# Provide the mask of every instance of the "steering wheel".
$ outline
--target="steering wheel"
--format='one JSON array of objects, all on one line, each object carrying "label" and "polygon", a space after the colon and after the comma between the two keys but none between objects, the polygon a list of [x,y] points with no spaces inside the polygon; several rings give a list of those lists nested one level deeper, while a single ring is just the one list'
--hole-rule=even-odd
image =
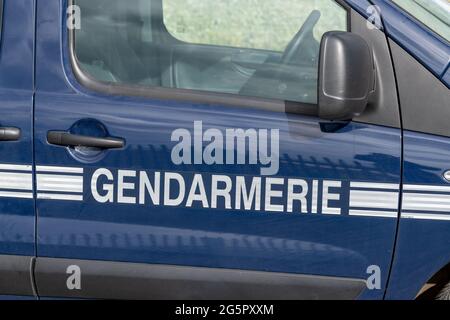
[{"label": "steering wheel", "polygon": [[289,64],[294,62],[299,53],[302,52],[302,46],[305,40],[312,32],[315,26],[319,20],[321,16],[320,11],[314,10],[310,14],[301,28],[288,45],[285,50],[282,57],[282,64]]}]

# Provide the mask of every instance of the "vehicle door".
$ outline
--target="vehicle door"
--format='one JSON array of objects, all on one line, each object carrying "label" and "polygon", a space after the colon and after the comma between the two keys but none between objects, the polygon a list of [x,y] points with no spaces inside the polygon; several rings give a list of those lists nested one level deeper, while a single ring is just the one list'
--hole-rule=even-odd
[{"label": "vehicle door", "polygon": [[433,299],[448,282],[448,271],[450,260],[450,126],[450,89],[450,5],[448,1],[436,0],[425,1],[421,0],[413,1],[396,0],[379,4],[386,25],[397,78],[404,130],[404,157],[402,209],[394,261],[386,299],[415,299],[419,293]]},{"label": "vehicle door", "polygon": [[[134,0],[130,1],[78,0],[73,2],[52,0],[38,3],[38,24],[35,153],[37,168],[38,255],[35,280],[42,296],[98,298],[311,298],[383,298],[391,261],[398,217],[401,158],[401,134],[394,77],[386,39],[382,31],[368,26],[366,19],[341,1],[282,1],[275,6],[273,1],[204,1]],[[319,54],[322,35],[331,30],[350,31],[364,37],[372,49],[377,70],[376,88],[365,112],[350,121],[332,121],[319,119],[317,109]]]},{"label": "vehicle door", "polygon": [[0,40],[1,44],[0,49],[0,295],[12,295],[29,296],[33,295],[30,267],[35,254],[35,212],[33,191],[33,84],[34,8],[33,1],[27,0],[6,0],[0,2]]}]

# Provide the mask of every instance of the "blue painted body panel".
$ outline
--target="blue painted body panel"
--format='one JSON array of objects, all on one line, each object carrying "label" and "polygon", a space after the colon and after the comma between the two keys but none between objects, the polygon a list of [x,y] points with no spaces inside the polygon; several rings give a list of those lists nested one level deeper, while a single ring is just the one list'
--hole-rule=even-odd
[{"label": "blue painted body panel", "polygon": [[[281,165],[277,177],[292,178],[341,180],[343,184],[341,200],[333,202],[333,206],[342,207],[342,216],[286,214],[221,210],[208,210],[197,208],[174,208],[116,204],[99,204],[90,195],[90,180],[84,179],[85,198],[83,202],[72,202],[38,200],[38,256],[125,261],[245,269],[362,278],[367,278],[367,266],[380,265],[382,272],[382,290],[365,291],[360,298],[382,299],[384,292],[395,239],[396,219],[353,217],[348,216],[348,194],[350,181],[400,183],[401,130],[354,123],[334,133],[321,132],[318,119],[272,112],[230,107],[108,96],[89,91],[78,84],[73,76],[68,58],[67,33],[61,34],[62,8],[57,1],[45,2],[38,2],[38,25],[37,61],[44,61],[37,64],[36,125],[36,165],[84,167],[86,177],[90,177],[95,169],[107,168],[116,173],[118,169],[180,172],[190,182],[194,171],[208,177],[212,174],[259,176],[259,166],[208,166],[176,167],[171,163],[170,150],[175,144],[170,139],[172,131],[178,128],[192,128],[194,121],[203,121],[204,128],[280,128]],[[50,146],[46,142],[46,131],[56,129],[69,130],[79,119],[94,118],[102,123],[112,136],[126,138],[127,146],[124,150],[106,152],[93,162],[80,162],[66,148]],[[80,128],[85,132],[91,128]]]},{"label": "blue painted body panel", "polygon": [[[33,135],[32,126],[33,94],[33,46],[34,30],[32,1],[26,0],[8,1],[4,2],[4,14],[2,36],[2,43],[0,55],[0,126],[21,128],[22,132],[22,140],[15,142],[0,142],[0,164],[19,164],[31,166],[33,161],[32,154]],[[23,199],[0,197],[0,254],[28,255],[32,257],[35,253],[35,218],[34,201],[30,190],[31,199]],[[0,192],[21,192],[24,190],[12,190],[5,187]],[[4,174],[9,174],[16,171],[6,170],[0,170]],[[27,174],[31,180],[31,169]]]},{"label": "blue painted body panel", "polygon": [[[245,269],[362,278],[367,278],[366,268],[371,265],[379,265],[382,271],[382,290],[365,290],[360,299],[382,299],[387,286],[387,299],[412,298],[428,278],[450,261],[449,246],[450,222],[401,219],[389,287],[387,283],[396,237],[397,219],[348,216],[350,181],[361,181],[400,184],[402,134],[400,130],[371,125],[352,123],[336,132],[322,132],[317,118],[231,107],[108,96],[89,91],[78,84],[70,68],[66,29],[61,27],[65,19],[66,0],[37,1],[35,128],[35,143],[33,137],[33,14],[31,0],[6,0],[0,64],[0,125],[21,127],[23,136],[19,143],[0,143],[0,163],[73,167],[82,167],[89,178],[97,168],[106,168],[116,174],[119,169],[180,172],[189,183],[195,171],[207,178],[214,174],[259,176],[259,166],[210,166],[202,165],[178,167],[172,164],[169,152],[174,145],[170,140],[171,132],[178,128],[192,128],[193,122],[201,120],[206,128],[271,128],[280,130],[281,169],[275,177],[285,178],[338,180],[343,182],[340,201],[332,201],[332,206],[342,208],[342,216],[318,214],[286,214],[217,209],[156,207],[118,204],[99,204],[90,196],[79,202],[37,200],[38,224],[37,256],[90,259]],[[449,45],[414,21],[388,1],[373,0],[381,9],[385,32],[448,85]],[[443,171],[448,169],[449,139],[406,132],[404,138],[404,183],[448,186],[442,178]],[[94,161],[81,160],[66,148],[50,146],[45,140],[48,130],[69,130],[79,119],[94,119],[101,122],[113,136],[126,138],[126,149],[103,152]],[[33,199],[0,198],[1,254],[35,255],[35,211]],[[361,14],[367,16],[368,0],[346,0]],[[90,179],[84,179],[85,196],[90,194]],[[86,133],[96,131],[87,125],[76,129]]]},{"label": "blue painted body panel", "polygon": [[[68,204],[63,202],[38,200],[39,221],[38,256],[124,261],[230,268],[365,278],[367,266],[375,264],[387,271],[392,251],[397,219],[372,218],[251,212],[178,207],[173,208],[116,204],[99,204],[90,196],[82,202]],[[45,144],[45,136],[49,128],[69,128],[78,120],[92,115],[92,108],[96,110],[96,118],[104,124],[112,136],[127,137],[126,150],[107,152],[99,162],[82,164],[88,178],[96,168],[108,168],[114,172],[118,169],[181,172],[189,182],[193,172],[202,173],[205,178],[214,173],[230,175],[259,175],[258,168],[249,166],[233,166],[211,167],[204,166],[176,167],[171,163],[170,150],[174,144],[169,141],[173,128],[189,128],[195,120],[203,120],[204,127],[227,128],[231,122],[237,128],[279,128],[282,156],[279,177],[290,178],[338,179],[344,181],[344,189],[349,190],[348,180],[398,183],[400,171],[400,131],[357,124],[352,124],[342,132],[324,134],[320,130],[316,119],[273,113],[230,108],[154,102],[139,103],[118,101],[88,97],[77,94],[70,95],[42,94],[38,92],[36,100],[37,117],[43,120],[36,125],[36,161],[38,165],[80,166],[79,162],[70,155],[65,148],[51,147]],[[332,204],[345,212],[348,205],[348,194],[343,193],[341,201]],[[367,292],[367,297],[382,298],[382,291]],[[90,191],[90,179],[85,179],[84,188]],[[76,112],[66,112],[67,108]]]},{"label": "blue painted body panel", "polygon": [[[450,262],[450,221],[433,221],[410,219],[401,219],[400,224],[392,276],[388,287],[387,298],[392,299],[413,299],[423,285],[436,273]],[[404,137],[404,157],[405,161],[404,176],[404,184],[420,184],[446,187],[450,186],[443,178],[443,173],[450,169],[450,139],[417,133],[405,132]],[[423,213],[430,214],[437,213],[424,210]],[[439,192],[428,192],[428,194],[439,194]],[[403,214],[409,210],[403,210]],[[450,211],[442,213],[449,214]]]}]

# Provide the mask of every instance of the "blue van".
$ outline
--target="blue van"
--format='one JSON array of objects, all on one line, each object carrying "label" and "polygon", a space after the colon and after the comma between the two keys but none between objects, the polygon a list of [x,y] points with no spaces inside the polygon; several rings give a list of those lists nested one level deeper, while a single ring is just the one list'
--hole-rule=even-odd
[{"label": "blue van", "polygon": [[1,297],[123,299],[379,299],[450,298],[450,3],[445,0],[126,0],[3,0],[0,57],[0,293]]}]

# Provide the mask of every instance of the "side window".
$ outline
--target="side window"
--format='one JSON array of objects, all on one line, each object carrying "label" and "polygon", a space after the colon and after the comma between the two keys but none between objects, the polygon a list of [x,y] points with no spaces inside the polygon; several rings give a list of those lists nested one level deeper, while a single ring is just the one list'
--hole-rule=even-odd
[{"label": "side window", "polygon": [[432,30],[448,41],[450,41],[450,2],[447,0],[391,0],[396,4]]},{"label": "side window", "polygon": [[165,0],[163,3],[164,23],[170,33],[177,39],[190,43],[270,50],[282,52],[305,22],[307,17],[315,10],[320,10],[321,17],[313,30],[314,39],[319,42],[324,33],[331,30],[346,30],[346,15],[338,4],[329,0],[312,1],[308,0],[285,0],[281,1],[265,0],[216,1],[206,0]]},{"label": "side window", "polygon": [[217,93],[308,103],[317,103],[317,81],[320,40],[325,32],[333,30],[347,30],[348,14],[346,9],[333,0],[286,0],[282,1],[262,0],[127,0],[76,0],[75,4],[81,8],[81,29],[75,31],[74,52],[81,70],[95,81],[120,84],[125,86],[156,87]]}]

